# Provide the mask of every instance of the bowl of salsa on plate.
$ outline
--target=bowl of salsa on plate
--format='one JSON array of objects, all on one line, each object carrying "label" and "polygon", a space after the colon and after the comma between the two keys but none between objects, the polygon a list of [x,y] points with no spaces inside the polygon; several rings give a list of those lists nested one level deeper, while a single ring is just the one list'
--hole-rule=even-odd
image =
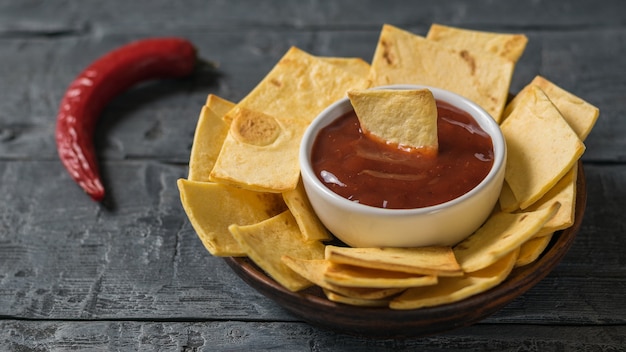
[{"label": "bowl of salsa on plate", "polygon": [[352,247],[409,247],[443,245],[454,245],[473,233],[488,217],[496,204],[503,183],[506,158],[506,145],[499,126],[487,112],[471,101],[451,92],[433,87],[409,85],[396,85],[374,88],[395,90],[428,89],[436,100],[438,149],[435,154],[421,152],[370,136],[363,129],[349,98],[345,98],[329,106],[314,120],[305,133],[300,148],[300,159],[302,178],[308,196],[315,211],[324,225],[339,239]]}]

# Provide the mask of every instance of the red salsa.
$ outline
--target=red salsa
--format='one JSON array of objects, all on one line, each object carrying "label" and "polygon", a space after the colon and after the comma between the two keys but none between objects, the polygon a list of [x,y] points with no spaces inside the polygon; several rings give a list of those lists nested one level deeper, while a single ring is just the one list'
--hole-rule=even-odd
[{"label": "red salsa", "polygon": [[400,209],[421,208],[446,202],[465,194],[481,182],[489,172],[493,164],[494,155],[492,142],[490,137],[469,114],[443,102],[437,102],[438,112],[438,129],[439,149],[436,156],[423,155],[414,150],[409,151],[378,141],[363,134],[354,111],[348,112],[320,131],[314,143],[312,151],[312,162],[314,171],[319,179],[331,190],[347,199],[364,204],[381,208]]}]

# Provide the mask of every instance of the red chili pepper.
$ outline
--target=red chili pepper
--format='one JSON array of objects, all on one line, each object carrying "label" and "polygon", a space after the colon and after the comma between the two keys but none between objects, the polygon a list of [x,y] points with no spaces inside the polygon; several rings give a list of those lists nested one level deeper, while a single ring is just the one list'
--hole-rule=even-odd
[{"label": "red chili pepper", "polygon": [[136,41],[112,51],[96,60],[78,75],[68,88],[61,101],[57,118],[56,139],[59,157],[73,179],[96,201],[100,201],[104,198],[105,192],[99,173],[93,142],[96,123],[102,110],[111,99],[137,83],[150,79],[182,77],[191,74],[198,60],[194,46],[183,38],[153,38]]}]

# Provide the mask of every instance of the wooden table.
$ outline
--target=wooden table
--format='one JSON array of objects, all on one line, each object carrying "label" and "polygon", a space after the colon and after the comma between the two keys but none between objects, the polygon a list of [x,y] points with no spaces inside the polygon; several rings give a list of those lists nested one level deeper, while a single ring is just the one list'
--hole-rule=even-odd
[{"label": "wooden table", "polygon": [[[624,1],[427,1],[411,4],[398,1],[118,1],[72,1],[0,0],[0,350],[27,351],[94,349],[111,350],[214,350],[347,351],[381,350],[614,351],[626,349],[626,222],[623,212],[626,198],[626,34]],[[399,340],[379,340],[350,336],[310,326],[245,284],[221,259],[210,256],[201,245],[180,204],[176,180],[186,176],[191,142],[200,108],[209,92],[236,102],[248,93],[292,44],[316,55],[371,57],[383,22],[424,35],[432,22],[483,30],[526,33],[529,45],[516,70],[511,91],[516,92],[539,73],[601,108],[600,120],[587,140],[583,161],[587,180],[588,200],[584,220],[572,248],[557,268],[535,287],[492,316],[472,326],[429,337]],[[164,35],[183,36],[194,42],[203,58],[218,62],[220,75],[157,82],[141,85],[114,100],[104,111],[95,142],[109,196],[105,207],[92,201],[74,184],[57,158],[54,140],[55,117],[59,101],[69,82],[96,57],[134,39]]]}]

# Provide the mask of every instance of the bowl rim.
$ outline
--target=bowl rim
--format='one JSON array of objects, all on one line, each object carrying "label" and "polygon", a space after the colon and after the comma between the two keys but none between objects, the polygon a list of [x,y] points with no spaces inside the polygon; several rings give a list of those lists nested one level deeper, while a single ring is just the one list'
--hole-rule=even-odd
[{"label": "bowl rim", "polygon": [[[344,108],[346,113],[353,108],[344,106],[350,103],[347,96],[331,104],[316,116],[303,135],[299,151],[299,160],[302,178],[308,180],[310,185],[324,198],[350,211],[357,212],[368,215],[398,216],[430,214],[448,209],[473,197],[487,187],[492,182],[497,180],[497,176],[500,170],[506,166],[507,145],[499,125],[491,115],[476,103],[456,93],[443,89],[425,85],[401,84],[370,87],[369,89],[429,89],[438,101],[444,102],[469,114],[491,138],[494,151],[494,162],[489,172],[481,182],[469,191],[462,195],[446,202],[426,207],[406,209],[382,208],[359,203],[347,199],[334,192],[320,181],[314,173],[310,160],[310,152],[319,131],[337,119],[340,115],[331,119],[329,115],[335,110]],[[307,193],[311,191],[305,186]]]}]

